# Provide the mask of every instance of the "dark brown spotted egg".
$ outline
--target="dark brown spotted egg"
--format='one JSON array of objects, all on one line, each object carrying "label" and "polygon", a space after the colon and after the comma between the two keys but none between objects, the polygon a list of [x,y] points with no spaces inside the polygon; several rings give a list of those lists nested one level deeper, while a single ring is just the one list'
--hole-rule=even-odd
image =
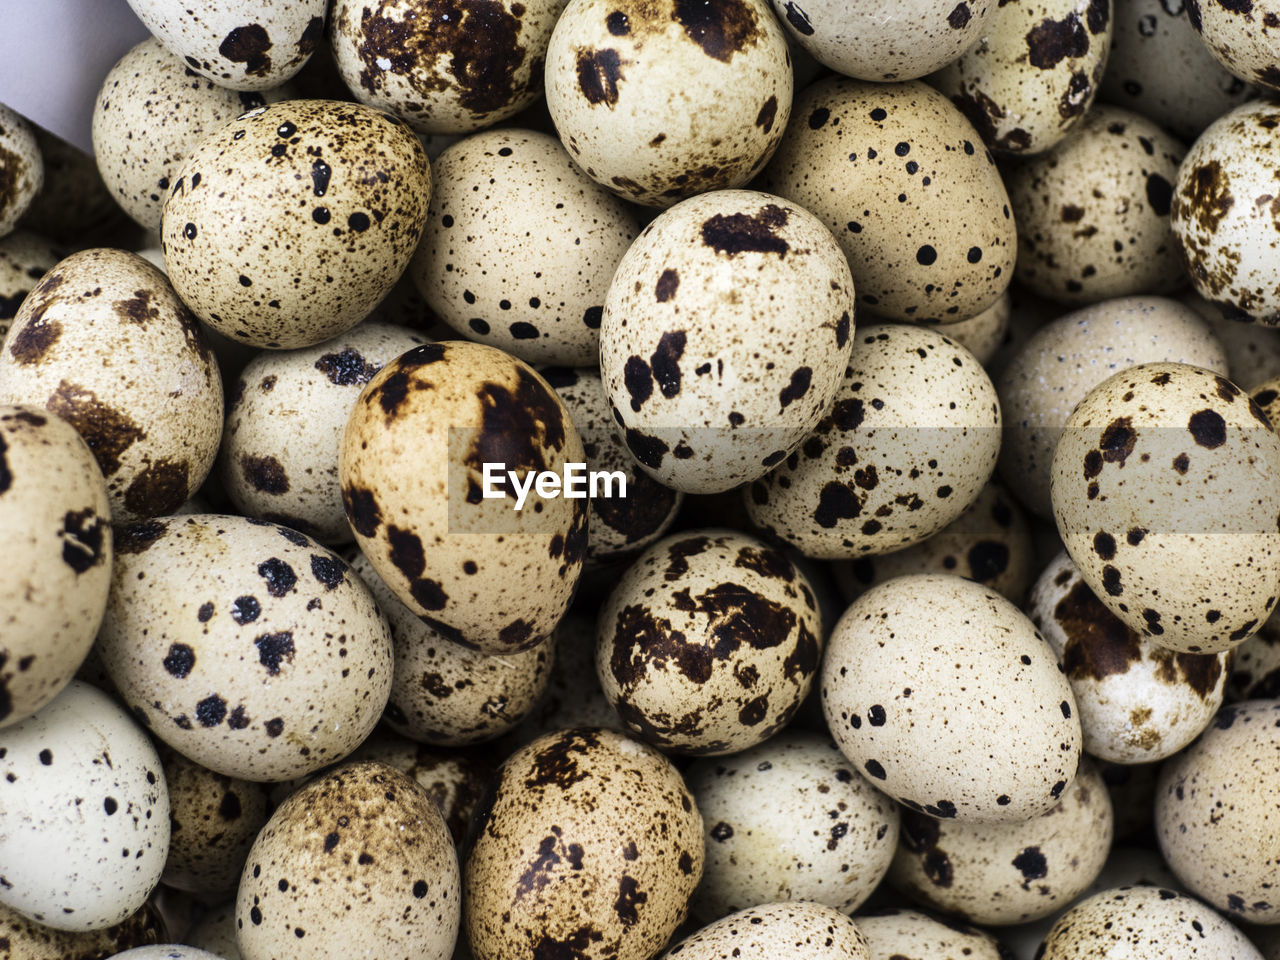
[{"label": "dark brown spotted egg", "polygon": [[31,206],[44,184],[44,166],[42,154],[32,129],[16,111],[0,103],[0,237],[8,235]]},{"label": "dark brown spotted egg", "polygon": [[563,3],[558,0],[464,0],[448,7],[431,8],[415,0],[379,0],[373,3],[339,0],[330,14],[329,37],[338,73],[358,101],[403,119],[422,134],[458,134],[480,129],[512,116],[535,101],[541,93],[547,46]]},{"label": "dark brown spotted egg", "polygon": [[170,841],[169,802],[159,758],[147,737],[111,698],[91,686],[75,680],[36,714],[0,733],[0,862],[4,863],[0,904],[49,928],[78,932],[99,930],[120,924],[141,908],[159,882]]},{"label": "dark brown spotted egg", "polygon": [[595,728],[576,728],[544,736],[508,757],[474,824],[474,842],[464,864],[465,925],[471,951],[478,960],[522,960],[529,957],[568,957],[648,960],[668,941],[686,917],[688,901],[703,872],[702,819],[679,773],[662,754],[619,733]]},{"label": "dark brown spotted egg", "polygon": [[346,756],[363,740],[379,719],[393,679],[390,631],[367,588],[336,555],[296,531],[275,524],[236,517],[206,514],[147,521],[119,529],[111,597],[98,644],[105,666],[124,700],[155,735],[198,764],[225,775],[253,781],[281,781],[311,772]]},{"label": "dark brown spotted egg", "polygon": [[821,676],[821,700],[830,731],[846,756],[877,787],[909,808],[935,818],[988,823],[1021,822],[1044,813],[1056,805],[1074,780],[1081,750],[1080,723],[1067,679],[1059,672],[1052,650],[1019,609],[987,587],[954,576],[928,574],[900,577],[868,590],[848,608],[831,634]]},{"label": "dark brown spotted egg", "polygon": [[832,231],[848,258],[860,304],[886,319],[944,324],[968,319],[993,305],[1011,281],[1015,255],[1015,229],[1007,192],[992,158],[971,123],[940,93],[920,81],[885,85],[831,78],[812,85],[799,97],[784,141],[762,181],[763,187],[811,210]]},{"label": "dark brown spotted egg", "polygon": [[757,174],[777,147],[790,116],[794,80],[786,39],[766,0],[571,0],[558,20],[547,51],[546,78],[547,105],[558,134],[576,163],[592,178],[629,201],[662,207],[704,191],[742,186]]},{"label": "dark brown spotted egg", "polygon": [[208,0],[192,11],[185,0],[129,0],[129,5],[156,38],[192,70],[231,90],[263,90],[281,83],[300,71],[323,38],[326,0]]},{"label": "dark brown spotted egg", "polygon": [[182,504],[201,485],[212,467],[221,433],[223,397],[218,368],[193,318],[160,271],[130,252],[102,248],[73,254],[47,273],[26,298],[0,351],[0,397],[11,402],[43,407],[74,426],[91,448],[106,480],[113,518],[118,522],[168,513]]},{"label": "dark brown spotted egg", "polygon": [[164,921],[149,900],[140,910],[120,923],[100,930],[81,932],[54,930],[0,904],[0,939],[9,942],[7,960],[99,960],[103,957],[112,957],[116,951],[129,949],[135,946],[158,943],[166,937]]},{"label": "dark brown spotted egg", "polygon": [[906,325],[882,324],[859,328],[835,403],[798,450],[743,493],[752,522],[811,557],[829,559],[888,553],[925,540],[958,518],[977,499],[993,472],[1000,445],[1001,417],[994,385],[973,355],[935,329]]},{"label": "dark brown spotted egg", "polygon": [[451,145],[433,163],[434,188],[422,241],[408,271],[427,305],[462,336],[499,347],[531,363],[579,366],[598,363],[599,329],[605,296],[616,267],[640,229],[633,211],[622,201],[581,172],[555,137],[529,130],[509,129],[478,134]]},{"label": "dark brown spotted egg", "polygon": [[331,545],[350,541],[352,534],[343,509],[338,465],[343,433],[351,409],[363,388],[380,368],[401,354],[426,341],[424,337],[405,328],[370,322],[361,324],[321,344],[292,351],[259,353],[244,369],[231,396],[222,443],[219,467],[223,488],[240,513],[289,525]]},{"label": "dark brown spotted egg", "polygon": [[368,761],[347,764],[304,786],[282,803],[258,836],[245,863],[236,902],[237,941],[246,960],[273,957],[318,960],[348,953],[356,943],[368,956],[446,960],[453,955],[461,909],[458,860],[447,828],[432,798],[409,776],[381,762]]},{"label": "dark brown spotted egg", "polygon": [[872,960],[891,960],[895,957],[926,957],[938,960],[1009,960],[1013,955],[987,933],[952,920],[940,921],[914,910],[888,908],[862,913],[855,921],[867,942]]},{"label": "dark brown spotted egg", "polygon": [[414,134],[402,123],[362,105],[322,100],[290,100],[253,110],[200,141],[179,170],[165,202],[161,235],[169,276],[180,296],[201,320],[229,338],[258,347],[294,349],[325,341],[365,318],[390,291],[407,266],[420,237],[432,188],[427,158]]},{"label": "dark brown spotted egg", "polygon": [[601,376],[614,416],[635,459],[661,483],[689,493],[716,493],[755,479],[788,455],[817,424],[836,396],[852,343],[855,288],[837,242],[817,218],[795,204],[755,191],[717,191],[684,201],[651,223],[627,252],[614,275],[605,303],[600,343]]},{"label": "dark brown spotted egg", "polygon": [[1062,302],[1089,303],[1120,296],[1173,293],[1185,284],[1185,271],[1170,229],[1171,198],[1185,146],[1149,120],[1119,108],[1098,105],[1055,149],[1010,171],[1007,184],[1019,230],[1018,281],[1033,292]]},{"label": "dark brown spotted egg", "polygon": [[1190,744],[1210,722],[1222,702],[1231,664],[1231,653],[1199,654],[1179,653],[1160,645],[1157,638],[1143,636],[1116,618],[1088,587],[1069,556],[1063,552],[1044,569],[1029,599],[1028,614],[1052,646],[1069,679],[1081,719],[1084,749],[1097,758],[1118,763],[1151,763],[1168,757]]},{"label": "dark brown spotted egg", "polygon": [[[1180,652],[1213,653],[1234,647],[1252,635],[1271,614],[1280,591],[1280,485],[1280,441],[1260,407],[1231,382],[1209,370],[1182,364],[1149,363],[1124,370],[1095,387],[1074,409],[1058,442],[1052,466],[1051,493],[1059,534],[1085,582],[1102,603],[1126,625],[1163,646]],[[1206,577],[1206,570],[1223,570],[1222,576]]]},{"label": "dark brown spotted egg", "polygon": [[703,756],[734,753],[765,741],[794,717],[817,672],[824,637],[822,620],[806,577],[781,553],[758,540],[726,530],[710,529],[675,535],[655,543],[625,572],[599,613],[597,668],[605,693],[629,731],[667,750]]},{"label": "dark brown spotted egg", "polygon": [[[348,420],[339,464],[345,509],[362,553],[403,604],[447,638],[493,655],[535,647],[551,632],[570,605],[581,571],[587,543],[588,500],[533,496],[517,511],[517,494],[503,471],[563,473],[565,463],[584,463],[583,444],[566,409],[547,382],[524,363],[492,347],[460,341],[418,346],[383,368],[367,385]],[[495,464],[497,482],[487,484],[494,497],[485,498],[485,463]]]},{"label": "dark brown spotted egg", "polygon": [[0,342],[4,337],[25,297],[46,272],[65,257],[65,253],[44,238],[25,230],[17,230],[0,239]]},{"label": "dark brown spotted egg", "polygon": [[39,408],[0,405],[0,536],[6,545],[12,567],[0,583],[0,729],[26,719],[52,700],[73,676],[90,651],[106,608],[112,566],[112,533],[106,486],[91,452],[72,426]]},{"label": "dark brown spotted egg", "polygon": [[1280,57],[1280,4],[1273,0],[1219,0],[1201,3],[1195,0],[1187,2],[1189,22],[1210,52],[1229,72],[1249,82],[1273,90],[1280,90],[1280,68],[1276,65]]},{"label": "dark brown spotted egg", "polygon": [[795,951],[809,960],[872,960],[866,941],[856,924],[841,912],[820,903],[797,901],[764,904],[727,916],[683,940],[662,956],[664,960],[733,960],[744,957],[781,957]]}]

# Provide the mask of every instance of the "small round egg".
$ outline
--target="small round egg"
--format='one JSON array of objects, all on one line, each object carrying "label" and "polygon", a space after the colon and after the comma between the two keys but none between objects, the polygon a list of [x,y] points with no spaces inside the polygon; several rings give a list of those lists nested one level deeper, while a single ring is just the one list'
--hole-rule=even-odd
[{"label": "small round egg", "polygon": [[819,903],[798,901],[760,905],[725,917],[685,939],[662,955],[664,960],[731,960],[742,957],[780,957],[796,951],[807,960],[873,960],[866,941],[854,922],[837,910]]},{"label": "small round egg", "polygon": [[1280,698],[1280,625],[1269,620],[1258,632],[1233,650],[1234,658],[1225,698],[1228,703],[1251,699]]},{"label": "small round egg", "polygon": [[178,171],[164,205],[161,235],[168,274],[179,295],[200,319],[227,337],[257,347],[288,349],[313,345],[341,333],[365,318],[390,291],[406,268],[421,235],[431,191],[429,164],[418,140],[404,124],[362,105],[320,100],[289,100],[248,112],[198,142]]},{"label": "small round egg", "polygon": [[0,903],[45,926],[66,931],[97,931],[120,923],[140,909],[159,882],[170,842],[169,802],[160,761],[149,740],[123,710],[103,692],[75,680],[37,714],[0,732],[0,853],[4,880],[0,887]]},{"label": "small round egg", "polygon": [[[1062,540],[1090,591],[1128,627],[1174,651],[1212,654],[1236,646],[1257,630],[1273,610],[1280,587],[1280,489],[1272,480],[1280,470],[1280,441],[1260,407],[1231,382],[1210,370],[1177,363],[1147,363],[1119,372],[1092,389],[1070,415],[1054,454],[1051,487],[1054,514]],[[1206,578],[1206,569],[1223,575]]]},{"label": "small round egg", "polygon": [[1248,82],[1273,90],[1280,89],[1280,69],[1276,66],[1280,57],[1280,4],[1274,0],[1218,0],[1212,3],[1187,0],[1188,20],[1215,59],[1230,72]]},{"label": "small round egg", "polygon": [[12,232],[19,219],[23,217],[44,185],[44,166],[42,154],[32,129],[16,111],[0,103],[0,238]]},{"label": "small round egg", "polygon": [[0,341],[2,341],[26,296],[38,280],[59,261],[65,258],[66,254],[44,238],[25,230],[17,230],[0,239]]},{"label": "small round egg", "polygon": [[506,129],[473,135],[449,147],[433,163],[434,186],[423,238],[408,271],[427,305],[462,336],[503,349],[531,363],[576,366],[597,364],[603,303],[616,267],[639,231],[636,217],[626,204],[582,173],[556,138],[530,130]]},{"label": "small round egg", "polygon": [[853,602],[831,632],[821,674],[821,700],[830,731],[845,755],[875,786],[913,810],[936,818],[982,823],[1016,823],[1041,815],[1057,805],[1075,778],[1081,750],[1081,729],[1071,690],[1048,645],[1019,609],[990,589],[955,576],[926,574],[900,577],[872,588]]},{"label": "small round egg", "polygon": [[649,960],[670,938],[685,919],[688,901],[703,872],[702,819],[679,773],[659,752],[615,732],[593,728],[577,728],[543,736],[509,756],[475,820],[473,845],[464,863],[465,924],[472,953],[482,960],[516,960],[533,956],[606,956],[622,960]]},{"label": "small round egg", "polygon": [[1231,379],[1251,394],[1268,380],[1280,377],[1280,330],[1254,321],[1251,317],[1236,310],[1211,303],[1193,292],[1182,295],[1181,301],[1195,310],[1207,322],[1222,345],[1226,354]]},{"label": "small round egg", "polygon": [[522,745],[546,734],[573,727],[599,727],[626,732],[624,726],[605,695],[596,670],[596,619],[583,612],[572,609],[557,627],[555,660],[545,696],[516,731],[518,742]]},{"label": "small round egg", "polygon": [[948,324],[946,332],[947,336],[969,350],[983,366],[987,367],[1009,335],[1012,316],[1011,299],[1007,290],[992,306],[967,320]]},{"label": "small round egg", "polygon": [[822,620],[807,580],[783,554],[754,538],[726,530],[702,529],[667,537],[646,550],[623,575],[600,611],[598,623],[597,669],[605,694],[628,729],[645,740],[671,751],[701,756],[734,753],[763,742],[791,720],[808,691],[819,666],[824,634]]},{"label": "small round egg", "polygon": [[164,922],[152,902],[148,901],[137,912],[120,923],[100,930],[79,932],[57,930],[36,922],[0,904],[0,940],[8,943],[6,960],[97,960],[114,955],[112,951],[161,942],[166,936]]},{"label": "small round egg", "polygon": [[166,280],[163,273],[132,253],[103,247],[71,255],[48,272],[25,299],[0,352],[0,395],[9,402],[43,407],[70,423],[88,443],[105,477],[114,520],[120,522],[167,513],[179,507],[203,482],[213,465],[222,428],[223,394],[217,365],[193,317]]},{"label": "small round egg", "polygon": [[887,908],[861,914],[854,919],[868,944],[871,960],[890,960],[894,957],[927,957],[936,960],[1010,960],[1011,956],[1001,944],[984,932],[952,920],[940,921],[914,910]]}]

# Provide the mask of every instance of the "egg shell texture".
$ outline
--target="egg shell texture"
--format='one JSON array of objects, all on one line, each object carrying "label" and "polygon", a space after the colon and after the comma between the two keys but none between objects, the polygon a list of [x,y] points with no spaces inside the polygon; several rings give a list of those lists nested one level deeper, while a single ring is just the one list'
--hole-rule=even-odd
[{"label": "egg shell texture", "polygon": [[1272,0],[1206,0],[1203,4],[1195,0],[1187,0],[1187,11],[1189,22],[1210,52],[1227,70],[1246,81],[1274,90],[1280,89],[1280,68],[1276,65],[1280,57],[1280,3]]},{"label": "egg shell texture", "polygon": [[1011,296],[1007,290],[992,306],[967,320],[955,322],[948,325],[947,336],[971,351],[985,369],[1009,336],[1012,316]]},{"label": "egg shell texture", "polygon": [[741,957],[779,957],[794,952],[811,960],[872,960],[866,941],[852,920],[830,907],[816,903],[799,901],[761,905],[730,915],[688,937],[663,955],[663,960],[729,960]]},{"label": "egg shell texture", "polygon": [[0,906],[0,941],[8,941],[6,960],[100,960],[136,946],[158,943],[166,937],[163,919],[149,900],[141,909],[117,925],[94,931],[76,932],[57,930],[35,922],[4,906]]},{"label": "egg shell texture", "polygon": [[855,921],[867,942],[872,960],[885,960],[894,956],[928,958],[932,960],[1010,960],[1011,954],[988,934],[953,920],[940,921],[913,910],[887,908],[860,914]]},{"label": "egg shell texture", "polygon": [[0,238],[9,234],[27,211],[44,184],[44,165],[41,151],[32,129],[16,111],[0,103]]},{"label": "egg shell texture", "polygon": [[2,341],[25,297],[46,272],[67,255],[46,239],[26,230],[17,230],[0,239],[0,341]]}]

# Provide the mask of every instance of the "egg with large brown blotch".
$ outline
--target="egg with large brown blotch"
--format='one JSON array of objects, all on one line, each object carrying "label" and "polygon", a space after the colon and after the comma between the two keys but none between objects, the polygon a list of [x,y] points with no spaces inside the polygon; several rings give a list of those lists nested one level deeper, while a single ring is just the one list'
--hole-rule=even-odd
[{"label": "egg with large brown blotch", "polygon": [[59,261],[65,258],[65,254],[44,238],[25,230],[17,230],[0,239],[0,341],[2,341],[25,297],[46,272]]},{"label": "egg with large brown blotch", "polygon": [[1280,89],[1280,69],[1276,66],[1280,57],[1280,4],[1273,0],[1219,0],[1201,3],[1196,0],[1186,0],[1189,22],[1214,58],[1231,73],[1244,80],[1274,91]]}]

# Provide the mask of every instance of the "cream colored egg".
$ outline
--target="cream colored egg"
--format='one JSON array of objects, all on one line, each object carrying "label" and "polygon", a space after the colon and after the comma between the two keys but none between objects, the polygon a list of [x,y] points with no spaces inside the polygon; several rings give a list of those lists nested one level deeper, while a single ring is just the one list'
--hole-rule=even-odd
[{"label": "cream colored egg", "polygon": [[1213,3],[1191,0],[1187,4],[1188,20],[1215,59],[1231,73],[1247,81],[1274,90],[1280,88],[1280,72],[1276,65],[1280,55],[1280,4],[1273,0],[1248,0],[1244,3],[1219,0]]},{"label": "cream colored egg", "polygon": [[[1070,415],[1054,454],[1051,489],[1055,517],[1062,540],[1090,590],[1126,625],[1161,645],[1180,652],[1213,653],[1234,647],[1252,635],[1271,614],[1280,591],[1280,485],[1280,442],[1260,408],[1234,384],[1212,371],[1183,364],[1147,363],[1118,373],[1091,390]],[[1208,579],[1205,570],[1219,571]]]},{"label": "cream colored egg", "polygon": [[626,731],[624,726],[605,695],[596,670],[596,619],[583,612],[572,610],[561,622],[556,631],[556,655],[546,693],[540,702],[515,732],[521,746],[543,735],[574,727],[597,727]]},{"label": "cream colored egg", "polygon": [[532,648],[550,633],[571,603],[586,551],[588,508],[586,500],[535,495],[520,499],[509,479],[511,471],[531,482],[530,471],[563,475],[565,463],[585,463],[582,442],[565,407],[548,384],[524,363],[492,347],[458,341],[423,345],[401,356],[374,376],[353,408],[344,437],[339,469],[345,508],[359,545],[377,573],[412,612],[449,639],[493,655]]},{"label": "cream colored egg", "polygon": [[1001,944],[985,933],[952,920],[940,921],[913,910],[888,908],[859,915],[855,921],[867,942],[871,960],[891,960],[895,957],[927,956],[931,960],[1009,960],[1009,955]]},{"label": "cream colored egg", "polygon": [[0,239],[0,341],[2,341],[25,297],[46,272],[65,257],[65,253],[44,238],[24,230],[17,230]]},{"label": "cream colored egg", "polygon": [[224,775],[252,781],[282,781],[316,770],[346,756],[364,739],[380,717],[391,684],[392,654],[389,631],[367,588],[335,554],[290,528],[244,518],[204,514],[138,523],[118,530],[112,592],[98,645],[106,668],[125,702],[153,734],[195,762]]},{"label": "cream colored egg", "polygon": [[970,351],[985,368],[1009,336],[1012,316],[1011,299],[1007,290],[992,306],[967,320],[952,323],[947,326],[946,335]]},{"label": "cream colored egg", "polygon": [[832,631],[822,668],[821,697],[830,732],[857,770],[869,776],[872,784],[912,809],[936,818],[981,823],[1016,823],[1044,814],[1058,803],[1075,778],[1081,747],[1080,723],[1067,680],[1059,671],[1050,647],[1018,608],[988,588],[954,576],[925,575],[900,577],[872,588],[853,603]]},{"label": "cream colored egg", "polygon": [[322,100],[290,100],[252,111],[201,140],[181,166],[165,203],[161,234],[169,276],[177,292],[200,319],[231,339],[259,347],[291,349],[320,343],[356,325],[388,294],[408,264],[421,235],[432,187],[426,155],[407,126],[365,106]]},{"label": "cream colored egg", "polygon": [[793,89],[791,60],[784,34],[765,0],[720,0],[714,4],[683,0],[571,0],[557,22],[547,50],[546,77],[547,105],[558,134],[576,163],[588,176],[628,200],[660,207],[704,191],[742,186],[759,172],[776,148],[790,117]]},{"label": "cream colored egg", "polygon": [[802,901],[765,904],[730,915],[686,938],[663,955],[663,960],[728,960],[732,958],[779,957],[797,951],[809,960],[872,960],[865,939],[853,921],[843,914],[825,905]]},{"label": "cream colored egg", "polygon": [[1224,348],[1232,381],[1252,394],[1265,381],[1280,377],[1280,332],[1276,328],[1259,323],[1238,310],[1211,303],[1193,292],[1182,295],[1181,301],[1195,310],[1209,325]]},{"label": "cream colored egg", "polygon": [[743,493],[752,522],[813,558],[833,559],[888,553],[925,540],[957,519],[976,500],[992,474],[1000,446],[1001,416],[994,385],[972,354],[935,329],[885,324],[859,328],[835,404],[797,451]]},{"label": "cream colored egg", "polygon": [[102,248],[71,255],[46,274],[24,301],[0,352],[0,395],[10,402],[43,407],[70,423],[89,444],[106,480],[113,518],[119,522],[167,513],[179,507],[202,484],[212,466],[221,432],[223,397],[218,368],[193,318],[160,271],[130,252]]},{"label": "cream colored egg", "polygon": [[879,84],[831,78],[811,85],[797,100],[793,120],[761,186],[813,212],[834,234],[848,258],[859,302],[888,320],[945,323],[967,320],[994,305],[1013,277],[1015,228],[1007,193],[991,154],[983,148],[979,134],[945,96],[921,82]]},{"label": "cream colored egg", "polygon": [[16,111],[0,103],[0,237],[8,235],[31,206],[44,184],[44,165],[42,155],[31,126]]},{"label": "cream colored egg", "polygon": [[7,960],[98,960],[116,950],[160,942],[166,936],[163,920],[149,900],[140,910],[119,924],[95,931],[75,932],[56,930],[33,921],[0,904],[0,939],[9,942]]},{"label": "cream colored egg", "polygon": [[435,184],[422,241],[408,271],[428,306],[462,336],[499,347],[531,363],[580,366],[597,364],[601,313],[613,271],[640,229],[635,215],[626,204],[582,173],[556,138],[530,130],[508,129],[473,135],[449,147],[432,163]]}]

